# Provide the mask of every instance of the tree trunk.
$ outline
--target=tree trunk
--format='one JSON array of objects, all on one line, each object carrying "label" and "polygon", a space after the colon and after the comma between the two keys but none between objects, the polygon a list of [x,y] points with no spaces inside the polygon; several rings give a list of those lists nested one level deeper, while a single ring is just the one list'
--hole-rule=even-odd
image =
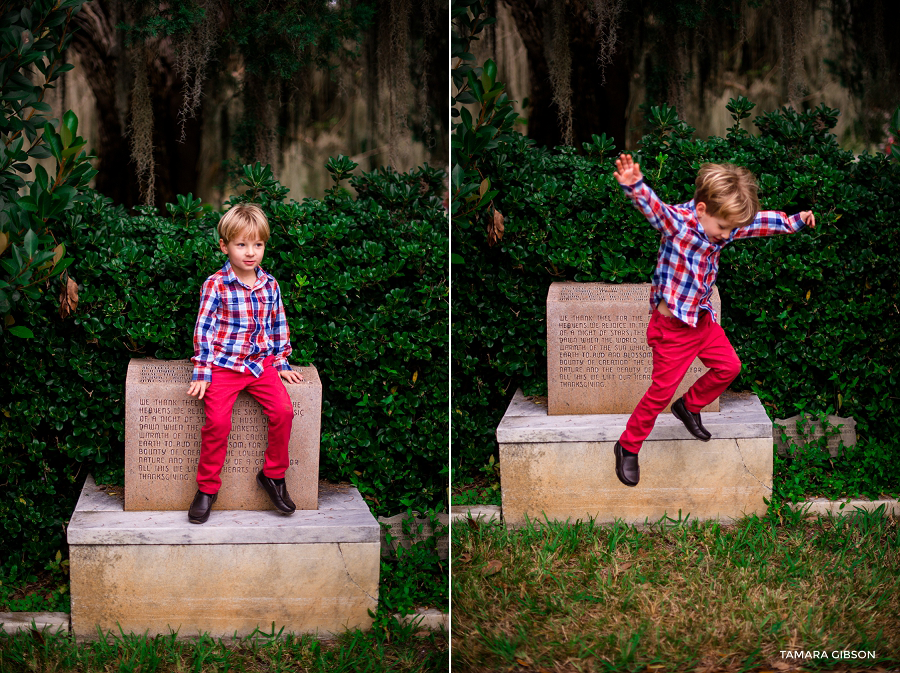
[{"label": "tree trunk", "polygon": [[[132,158],[128,130],[132,112],[129,102],[133,85],[133,74],[129,64],[123,35],[115,26],[126,18],[120,0],[95,0],[84,5],[75,19],[80,29],[74,33],[72,46],[79,55],[82,67],[95,98],[99,119],[98,173],[95,178],[95,188],[116,203],[131,207],[142,203],[136,171]],[[178,115],[182,102],[182,83],[173,69],[170,44],[165,40],[160,46],[159,53],[148,65],[149,86],[152,93],[153,137],[156,179],[155,206],[163,211],[166,202],[175,202],[176,195],[197,191],[197,177],[201,118],[187,119],[185,142],[179,142],[181,135]]]},{"label": "tree trunk", "polygon": [[[572,65],[571,78],[573,121],[573,143],[576,148],[590,140],[592,134],[606,133],[614,138],[618,148],[624,148],[626,136],[625,121],[633,59],[631,51],[620,46],[628,43],[626,35],[631,26],[619,25],[620,41],[605,72],[606,84],[599,87],[602,75],[598,59],[598,28],[591,20],[587,4],[581,0],[567,3],[565,11]],[[550,72],[544,45],[549,42],[549,36],[545,35],[547,3],[534,0],[507,2],[527,51],[532,83],[528,121],[528,136],[542,146],[555,146],[562,143],[563,138],[556,105],[553,100]]]}]

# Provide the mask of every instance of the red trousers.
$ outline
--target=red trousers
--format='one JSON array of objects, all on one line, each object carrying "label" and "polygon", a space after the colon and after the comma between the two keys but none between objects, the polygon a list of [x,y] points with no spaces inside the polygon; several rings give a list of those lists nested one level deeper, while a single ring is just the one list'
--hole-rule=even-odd
[{"label": "red trousers", "polygon": [[263,362],[263,374],[258,378],[248,371],[240,372],[212,365],[211,384],[207,387],[204,397],[206,421],[201,431],[201,448],[197,476],[198,490],[212,495],[218,492],[221,486],[220,473],[226,459],[228,439],[232,426],[232,410],[238,394],[245,390],[260,403],[268,420],[268,441],[263,469],[264,475],[276,479],[283,478],[289,463],[289,441],[293,418],[293,408],[290,398],[277,370],[271,364],[275,357],[269,356]]},{"label": "red trousers", "polygon": [[713,321],[709,311],[703,311],[697,327],[691,327],[676,318],[664,316],[656,310],[652,313],[647,329],[647,342],[653,353],[653,365],[651,385],[630,416],[619,442],[624,449],[635,453],[639,452],[643,442],[653,429],[657,417],[670,402],[690,365],[698,357],[709,370],[695,382],[683,397],[687,411],[697,412],[720,396],[740,372],[741,364],[722,327]]}]

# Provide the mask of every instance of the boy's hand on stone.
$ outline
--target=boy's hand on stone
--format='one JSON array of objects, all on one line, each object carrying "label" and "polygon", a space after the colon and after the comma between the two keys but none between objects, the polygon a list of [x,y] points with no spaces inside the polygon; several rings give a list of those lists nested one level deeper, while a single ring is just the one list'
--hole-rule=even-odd
[{"label": "boy's hand on stone", "polygon": [[616,164],[617,169],[614,173],[615,179],[622,185],[632,186],[642,179],[642,174],[638,163],[634,162],[631,155],[622,153],[617,159]]},{"label": "boy's hand on stone", "polygon": [[188,396],[196,396],[200,400],[202,400],[207,389],[210,383],[206,381],[198,381],[200,380],[192,382],[188,390]]},{"label": "boy's hand on stone", "polygon": [[812,211],[801,211],[799,214],[801,218],[805,225],[811,228],[815,228],[816,224],[815,221],[815,217]]},{"label": "boy's hand on stone", "polygon": [[302,382],[304,380],[302,374],[298,372],[291,370],[280,370],[279,373],[282,379],[289,383],[294,383],[294,384]]}]

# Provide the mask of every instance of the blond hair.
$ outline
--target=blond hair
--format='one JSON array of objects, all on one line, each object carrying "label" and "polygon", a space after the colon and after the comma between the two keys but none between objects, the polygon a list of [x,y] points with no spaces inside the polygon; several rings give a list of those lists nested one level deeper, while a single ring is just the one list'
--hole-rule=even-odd
[{"label": "blond hair", "polygon": [[731,223],[741,226],[751,223],[759,211],[758,188],[754,175],[746,168],[732,164],[716,164],[708,163],[702,165],[696,179],[695,204],[702,202],[706,204],[707,212],[714,217],[720,217]]},{"label": "blond hair", "polygon": [[270,230],[268,220],[260,207],[253,204],[244,203],[233,206],[223,215],[218,224],[218,233],[220,237],[226,244],[242,234],[256,234],[262,242],[267,242],[270,236]]}]

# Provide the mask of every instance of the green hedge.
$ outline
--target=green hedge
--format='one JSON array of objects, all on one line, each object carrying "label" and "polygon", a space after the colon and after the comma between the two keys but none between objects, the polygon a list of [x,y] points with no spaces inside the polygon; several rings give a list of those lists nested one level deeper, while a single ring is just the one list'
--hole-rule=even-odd
[{"label": "green hedge", "polygon": [[[787,109],[756,118],[758,137],[732,126],[726,138],[694,139],[693,130],[666,107],[652,109],[653,132],[644,137],[637,154],[646,179],[664,201],[678,204],[692,199],[697,170],[703,162],[736,162],[758,175],[762,208],[794,212],[812,208],[819,226],[796,235],[740,241],[722,251],[718,283],[723,305],[723,325],[745,367],[732,388],[756,392],[771,417],[788,417],[801,410],[853,416],[858,420],[859,447],[838,468],[856,479],[842,485],[872,493],[900,490],[900,418],[896,415],[900,372],[900,173],[897,161],[881,154],[857,156],[842,150],[831,132],[839,112],[822,107],[800,113]],[[617,151],[604,136],[584,145],[584,151],[537,148],[515,133],[479,158],[478,172],[497,193],[492,202],[505,218],[503,239],[491,248],[486,241],[490,207],[475,217],[453,217],[453,304],[452,440],[455,470],[472,475],[495,451],[494,431],[512,394],[521,386],[527,394],[546,394],[545,297],[552,281],[649,283],[657,255],[658,235],[626,198],[612,176]],[[753,104],[742,98],[728,105],[735,119],[746,117]]]},{"label": "green hedge", "polygon": [[[269,214],[272,232],[263,266],[280,282],[291,332],[294,365],[315,364],[323,382],[321,477],[354,482],[378,516],[412,508],[422,511],[445,508],[447,481],[448,298],[446,213],[441,200],[446,172],[426,167],[405,174],[382,170],[351,178],[357,199],[336,186],[323,200],[283,201],[287,191],[258,166],[246,168],[248,192],[238,200],[255,200]],[[4,387],[0,393],[0,473],[4,492],[0,502],[0,576],[10,577],[43,563],[63,547],[65,526],[87,472],[106,483],[124,482],[124,381],[130,357],[190,358],[201,282],[225,263],[214,228],[221,214],[204,208],[188,194],[162,215],[147,207],[133,217],[101,195],[89,192],[87,201],[67,212],[56,234],[75,261],[68,270],[79,286],[80,299],[73,317],[59,318],[59,280],[45,285],[38,300],[19,302],[15,320],[33,329],[33,340],[2,333]],[[353,168],[339,160],[328,167],[338,178]]]}]

